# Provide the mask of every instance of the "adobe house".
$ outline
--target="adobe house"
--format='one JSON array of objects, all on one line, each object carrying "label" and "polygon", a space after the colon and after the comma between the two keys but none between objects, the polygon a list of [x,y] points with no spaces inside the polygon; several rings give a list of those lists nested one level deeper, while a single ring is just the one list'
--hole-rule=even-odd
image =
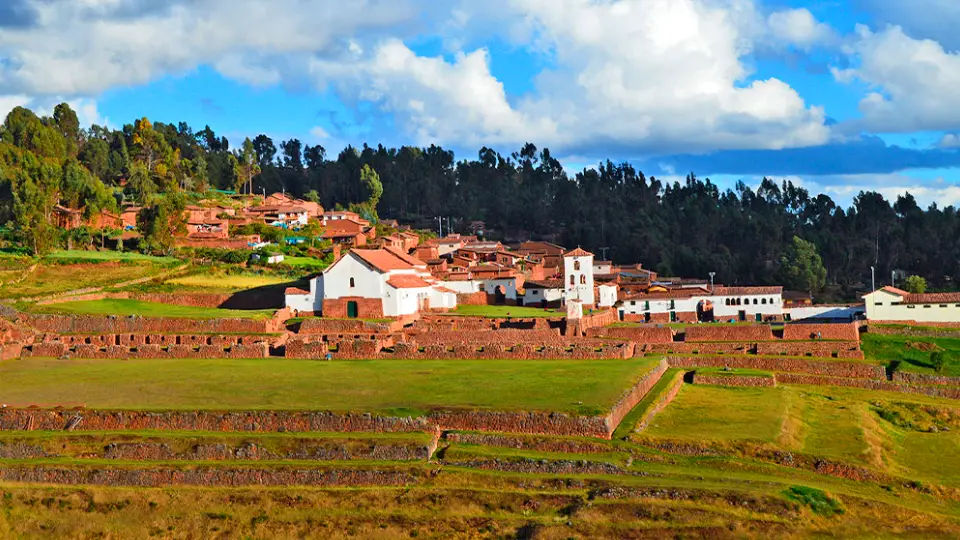
[{"label": "adobe house", "polygon": [[960,322],[960,293],[936,293],[914,294],[891,286],[887,286],[865,295],[864,299],[867,319],[874,321],[897,321],[940,322],[947,323]]},{"label": "adobe house", "polygon": [[367,318],[402,317],[433,309],[451,310],[456,307],[456,293],[439,285],[428,271],[426,263],[397,250],[389,249],[353,249],[319,275],[310,280],[310,291],[290,289],[285,296],[286,306],[300,312],[322,313],[324,317],[345,318]]}]

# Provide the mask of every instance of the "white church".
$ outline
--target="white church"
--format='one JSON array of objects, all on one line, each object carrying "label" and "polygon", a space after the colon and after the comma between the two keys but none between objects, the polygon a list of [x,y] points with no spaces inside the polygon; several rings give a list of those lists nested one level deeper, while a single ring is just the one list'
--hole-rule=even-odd
[{"label": "white church", "polygon": [[[309,290],[288,288],[285,294],[285,305],[297,314],[313,314],[336,318],[397,318],[432,310],[445,311],[457,307],[457,295],[466,284],[471,291],[482,290],[494,290],[506,278],[473,282],[444,282],[436,280],[429,272],[426,263],[397,249],[385,248],[381,249],[353,249],[317,276],[309,280]],[[612,307],[617,299],[617,286],[604,284],[595,290],[593,271],[593,254],[578,248],[564,254],[564,285],[562,296],[568,304],[589,307]],[[517,288],[517,277],[510,277],[514,283],[506,289],[514,292]]]}]

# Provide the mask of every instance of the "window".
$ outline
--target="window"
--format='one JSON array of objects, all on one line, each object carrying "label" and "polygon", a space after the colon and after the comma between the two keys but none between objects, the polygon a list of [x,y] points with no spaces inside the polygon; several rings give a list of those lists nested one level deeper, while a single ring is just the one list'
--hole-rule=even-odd
[{"label": "window", "polygon": [[670,300],[669,309],[673,310],[674,308],[675,310],[675,300]]},{"label": "window", "polygon": [[909,309],[913,309],[916,307],[913,305],[908,305],[907,308]]},{"label": "window", "polygon": [[725,299],[725,304],[726,306],[730,306],[731,304],[731,300],[728,298]]},{"label": "window", "polygon": [[758,304],[758,299],[756,298],[753,299],[753,304],[756,305]]},{"label": "window", "polygon": [[349,280],[349,286],[350,288],[354,288],[355,286],[355,280],[352,276]]},{"label": "window", "polygon": [[631,301],[630,305],[632,306],[636,306],[636,301]]},{"label": "window", "polygon": [[581,275],[580,278],[580,282],[583,286],[584,285],[587,283],[585,275]]},{"label": "window", "polygon": [[647,311],[651,310],[650,309],[650,302],[646,300],[644,309]]},{"label": "window", "polygon": [[767,304],[767,300],[768,299],[764,298],[762,299],[761,300],[761,305],[765,305]]},{"label": "window", "polygon": [[946,308],[949,307],[945,304],[943,304],[938,307],[942,308]]},{"label": "window", "polygon": [[578,261],[574,261],[574,271],[580,271],[581,267],[580,262]]},{"label": "window", "polygon": [[570,277],[570,285],[573,286],[576,284],[575,277],[576,276],[572,275]]},{"label": "window", "polygon": [[536,295],[538,294],[538,290],[532,290],[531,293],[532,295]]},{"label": "window", "polygon": [[923,308],[929,308],[932,306],[930,305],[923,305]]}]

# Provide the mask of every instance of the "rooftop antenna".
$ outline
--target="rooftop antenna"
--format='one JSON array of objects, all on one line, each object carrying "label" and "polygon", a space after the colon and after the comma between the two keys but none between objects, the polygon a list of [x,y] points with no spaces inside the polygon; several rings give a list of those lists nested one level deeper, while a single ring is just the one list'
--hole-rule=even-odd
[{"label": "rooftop antenna", "polygon": [[598,248],[602,251],[602,260],[605,261],[607,260],[606,255],[607,250],[611,249],[608,247],[600,247],[602,248]]}]

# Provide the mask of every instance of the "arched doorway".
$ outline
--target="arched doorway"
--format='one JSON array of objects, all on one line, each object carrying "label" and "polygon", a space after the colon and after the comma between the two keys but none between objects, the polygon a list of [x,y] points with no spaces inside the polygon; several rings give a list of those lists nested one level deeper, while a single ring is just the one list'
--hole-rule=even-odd
[{"label": "arched doorway", "polygon": [[498,285],[495,290],[495,305],[505,305],[506,301],[506,293],[505,289],[503,285]]},{"label": "arched doorway", "polygon": [[714,306],[712,302],[708,300],[701,300],[697,306],[697,314],[699,322],[710,322],[714,321]]}]

